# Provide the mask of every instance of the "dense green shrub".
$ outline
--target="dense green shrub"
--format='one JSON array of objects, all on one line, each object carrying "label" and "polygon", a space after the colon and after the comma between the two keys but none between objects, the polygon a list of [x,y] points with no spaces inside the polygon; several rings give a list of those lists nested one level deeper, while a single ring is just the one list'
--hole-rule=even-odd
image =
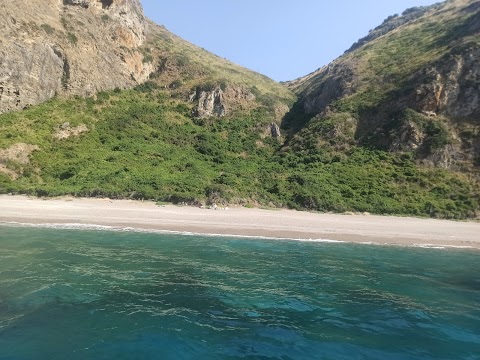
[{"label": "dense green shrub", "polygon": [[[192,120],[190,106],[182,100],[171,98],[167,92],[153,83],[145,83],[134,90],[101,92],[95,98],[56,99],[24,111],[0,115],[0,149],[19,142],[39,145],[40,150],[32,154],[30,164],[9,164],[22,175],[16,182],[0,172],[0,192],[26,193],[41,196],[73,195],[78,196],[107,196],[113,198],[147,199],[193,204],[218,203],[256,204],[322,211],[348,211],[456,218],[472,217],[478,209],[478,188],[463,177],[443,170],[419,168],[412,153],[396,154],[362,148],[352,143],[348,148],[340,149],[328,142],[318,145],[314,132],[329,134],[335,128],[341,136],[352,136],[349,114],[333,117],[323,124],[317,124],[304,134],[299,147],[284,148],[273,139],[265,138],[262,129],[272,121],[272,114],[262,108],[219,119]],[[56,141],[53,135],[67,118],[71,126],[86,125],[89,131],[78,136]],[[430,136],[442,143],[441,130],[434,126],[427,129]]]}]

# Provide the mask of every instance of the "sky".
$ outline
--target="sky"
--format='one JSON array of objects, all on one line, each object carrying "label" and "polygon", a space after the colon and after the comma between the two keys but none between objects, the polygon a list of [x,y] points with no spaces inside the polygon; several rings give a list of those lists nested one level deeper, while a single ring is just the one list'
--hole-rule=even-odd
[{"label": "sky", "polygon": [[147,17],[181,37],[201,47],[233,62],[268,76],[277,81],[291,80],[306,75],[327,64],[342,54],[355,42],[381,23],[390,15],[402,13],[405,9],[415,6],[431,5],[439,0],[201,0],[164,1],[160,0],[141,0]]}]

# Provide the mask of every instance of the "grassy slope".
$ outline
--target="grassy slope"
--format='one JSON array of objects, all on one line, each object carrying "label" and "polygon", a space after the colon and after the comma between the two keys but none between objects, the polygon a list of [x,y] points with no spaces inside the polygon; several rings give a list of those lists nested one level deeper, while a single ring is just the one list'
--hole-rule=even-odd
[{"label": "grassy slope", "polygon": [[173,34],[164,28],[151,23],[149,23],[147,42],[144,47],[144,54],[148,54],[147,58],[154,62],[159,69],[153,77],[155,81],[163,85],[168,86],[175,82],[175,88],[181,92],[187,92],[198,86],[213,86],[220,85],[224,86],[229,85],[241,86],[252,92],[260,102],[267,102],[271,105],[291,104],[296,98],[292,92],[280,84],[265,76],[237,65],[190,43]]},{"label": "grassy slope", "polygon": [[[405,83],[411,75],[438,60],[443,56],[451,52],[454,47],[459,47],[468,43],[478,43],[480,36],[477,32],[470,33],[471,22],[478,18],[478,14],[464,11],[464,8],[476,1],[472,0],[456,0],[447,2],[440,9],[434,8],[423,16],[396,29],[379,38],[372,41],[352,52],[347,53],[332,64],[353,63],[355,74],[355,94],[350,98],[344,100],[354,107],[369,105],[378,106],[383,97],[391,91],[395,91]],[[318,71],[291,82],[291,88],[304,97],[314,94],[323,79],[324,69],[319,69]],[[371,103],[364,103],[371,98]]]}]

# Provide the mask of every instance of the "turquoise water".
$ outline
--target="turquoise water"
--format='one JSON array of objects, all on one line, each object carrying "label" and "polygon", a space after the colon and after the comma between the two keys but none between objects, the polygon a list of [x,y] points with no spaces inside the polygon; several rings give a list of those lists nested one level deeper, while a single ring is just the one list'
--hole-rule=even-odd
[{"label": "turquoise water", "polygon": [[0,359],[314,359],[480,359],[480,253],[474,251],[421,249],[342,244],[335,244],[118,232],[0,227]]}]

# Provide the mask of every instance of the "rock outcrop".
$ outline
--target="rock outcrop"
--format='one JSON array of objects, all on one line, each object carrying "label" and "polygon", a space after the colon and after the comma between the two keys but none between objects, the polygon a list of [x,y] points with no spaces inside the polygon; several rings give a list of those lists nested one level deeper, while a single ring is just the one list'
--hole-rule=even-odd
[{"label": "rock outcrop", "polygon": [[209,91],[198,89],[190,96],[190,101],[197,103],[193,111],[195,117],[202,118],[206,117],[213,116],[221,117],[226,115],[227,111],[225,102],[224,93],[219,87]]},{"label": "rock outcrop", "polygon": [[355,65],[352,61],[348,63],[338,64],[332,64],[319,70],[315,77],[316,81],[321,78],[322,80],[317,87],[313,83],[307,82],[308,86],[302,93],[304,101],[302,101],[303,109],[306,114],[317,114],[326,110],[329,105],[335,100],[352,94],[355,89],[354,85],[356,76],[355,75]]},{"label": "rock outcrop", "polygon": [[12,43],[0,47],[0,57],[2,60],[0,64],[0,113],[15,110],[20,110],[26,106],[40,103],[51,98],[58,92],[62,91],[62,78],[67,77],[64,73],[66,66],[63,59],[55,52],[54,46],[47,44],[35,43],[31,44],[25,43]]},{"label": "rock outcrop", "polygon": [[0,37],[0,113],[17,110],[40,103],[57,95],[78,95],[87,96],[102,90],[131,87],[146,80],[153,70],[153,65],[146,61],[140,48],[145,43],[145,20],[140,2],[136,0],[9,0],[0,4],[0,26],[2,30]]},{"label": "rock outcrop", "polygon": [[432,67],[425,68],[421,74],[417,74],[420,84],[416,86],[415,98],[412,102],[411,106],[421,112],[432,115],[439,114],[457,117],[471,117],[480,118],[480,46],[472,46],[457,54],[450,54]]},{"label": "rock outcrop", "polygon": [[270,128],[270,132],[272,137],[276,139],[279,139],[281,136],[281,131],[279,125],[275,123],[271,123]]},{"label": "rock outcrop", "polygon": [[228,86],[223,89],[219,86],[215,86],[212,88],[207,88],[197,87],[189,97],[189,101],[194,103],[193,115],[198,118],[211,117],[209,116],[220,117],[228,115],[230,111],[235,109],[241,106],[248,107],[247,104],[252,103],[256,100],[255,96],[243,86]]}]

